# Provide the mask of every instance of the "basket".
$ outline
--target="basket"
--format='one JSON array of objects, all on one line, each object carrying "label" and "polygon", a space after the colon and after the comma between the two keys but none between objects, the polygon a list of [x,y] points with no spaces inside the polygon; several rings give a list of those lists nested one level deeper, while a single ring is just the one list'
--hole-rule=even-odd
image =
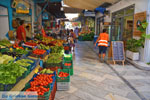
[{"label": "basket", "polygon": [[[57,78],[57,82],[70,82],[70,74],[68,73],[70,73],[69,69],[58,69],[58,72],[56,78],[57,76],[56,80]],[[58,76],[60,72],[64,72],[69,74],[69,76],[65,77],[60,77]]]},{"label": "basket", "polygon": [[70,88],[70,82],[57,82],[57,90],[60,91],[69,90]]}]

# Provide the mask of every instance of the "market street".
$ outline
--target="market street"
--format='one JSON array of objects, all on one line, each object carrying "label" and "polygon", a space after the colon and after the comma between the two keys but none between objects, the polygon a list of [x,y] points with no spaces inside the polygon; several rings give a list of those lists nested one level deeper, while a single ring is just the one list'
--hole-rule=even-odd
[{"label": "market street", "polygon": [[150,85],[149,87],[150,81],[150,72],[148,71],[143,71],[136,68],[129,64],[127,64],[123,67],[122,65],[108,65],[104,63],[100,63],[97,53],[98,52],[94,52],[94,47],[91,42],[79,42],[76,44],[76,48],[74,58],[74,74],[71,78],[71,82],[70,84],[71,86],[69,91],[57,91],[56,93],[55,100],[150,100]]}]

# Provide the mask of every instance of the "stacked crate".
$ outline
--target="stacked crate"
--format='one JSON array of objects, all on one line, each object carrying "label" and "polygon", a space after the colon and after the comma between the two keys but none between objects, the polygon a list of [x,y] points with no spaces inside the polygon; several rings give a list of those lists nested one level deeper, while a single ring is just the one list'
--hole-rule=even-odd
[{"label": "stacked crate", "polygon": [[[57,90],[63,91],[64,90],[69,90],[70,88],[70,78],[69,69],[58,69],[57,78],[56,77],[57,81]],[[60,77],[59,73],[60,75],[60,72],[68,73],[68,76],[66,77]]]},{"label": "stacked crate", "polygon": [[63,64],[63,69],[69,69],[71,77],[73,74],[73,65],[72,54],[66,54],[64,55]]}]

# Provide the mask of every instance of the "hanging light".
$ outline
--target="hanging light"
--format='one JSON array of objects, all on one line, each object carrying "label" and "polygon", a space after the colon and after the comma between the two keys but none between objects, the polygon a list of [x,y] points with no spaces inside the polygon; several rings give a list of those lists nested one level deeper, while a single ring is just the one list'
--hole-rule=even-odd
[{"label": "hanging light", "polygon": [[59,9],[62,11],[64,11],[64,8],[62,7]]}]

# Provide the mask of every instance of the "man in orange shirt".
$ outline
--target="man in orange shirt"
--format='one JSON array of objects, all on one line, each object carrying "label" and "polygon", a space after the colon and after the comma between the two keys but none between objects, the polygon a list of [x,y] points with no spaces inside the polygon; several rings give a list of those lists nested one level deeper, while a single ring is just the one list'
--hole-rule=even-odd
[{"label": "man in orange shirt", "polygon": [[109,37],[108,33],[105,32],[108,30],[104,29],[103,28],[103,33],[100,33],[100,34],[95,44],[95,47],[97,42],[98,42],[99,50],[99,56],[101,59],[101,53],[103,53],[103,61],[106,55],[106,51],[108,46]]},{"label": "man in orange shirt", "polygon": [[20,26],[17,28],[16,33],[17,36],[16,37],[19,41],[23,41],[26,42],[26,32],[24,26],[24,20],[21,20],[20,22]]}]

